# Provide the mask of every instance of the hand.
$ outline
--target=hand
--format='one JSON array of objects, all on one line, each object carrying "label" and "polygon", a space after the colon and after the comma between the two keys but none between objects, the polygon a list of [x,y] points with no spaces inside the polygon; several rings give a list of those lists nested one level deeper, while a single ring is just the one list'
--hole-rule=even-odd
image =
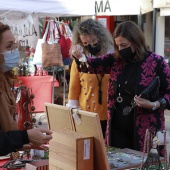
[{"label": "hand", "polygon": [[24,151],[32,149],[41,150],[47,150],[50,148],[45,145],[36,146],[30,143],[31,144],[26,144],[22,146],[24,147],[18,150],[23,151]]},{"label": "hand", "polygon": [[138,107],[143,108],[152,109],[154,104],[154,102],[150,102],[149,100],[142,98],[141,98],[140,94],[139,96],[135,95],[134,100]]},{"label": "hand", "polygon": [[35,128],[27,130],[28,137],[31,144],[37,146],[39,146],[45,143],[50,142],[48,141],[52,139],[52,131],[40,128]]},{"label": "hand", "polygon": [[83,49],[79,44],[72,47],[72,54],[75,58],[80,59],[82,57]]}]

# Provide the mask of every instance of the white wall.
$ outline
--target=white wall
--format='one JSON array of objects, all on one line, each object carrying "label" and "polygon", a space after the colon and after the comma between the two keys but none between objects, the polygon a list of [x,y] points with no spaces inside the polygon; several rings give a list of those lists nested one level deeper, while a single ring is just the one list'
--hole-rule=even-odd
[{"label": "white wall", "polygon": [[156,39],[155,52],[160,55],[164,57],[164,46],[165,30],[165,18],[164,16],[160,16],[160,12],[157,13],[156,22]]},{"label": "white wall", "polygon": [[145,39],[146,40],[146,44],[150,47],[151,50],[152,48],[152,34],[153,36],[152,32],[152,28],[153,26],[152,21],[152,17],[151,13],[152,12],[146,14],[146,21],[143,26]]}]

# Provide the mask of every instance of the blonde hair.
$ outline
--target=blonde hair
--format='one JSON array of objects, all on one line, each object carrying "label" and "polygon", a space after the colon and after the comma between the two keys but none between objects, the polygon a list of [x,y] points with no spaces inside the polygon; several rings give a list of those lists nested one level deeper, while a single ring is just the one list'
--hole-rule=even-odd
[{"label": "blonde hair", "polygon": [[83,21],[79,23],[74,27],[73,32],[72,41],[72,45],[71,50],[72,48],[72,47],[78,44],[79,44],[83,47],[84,47],[81,41],[80,36],[81,35],[85,35],[83,36],[90,35],[95,35],[99,40],[101,47],[100,55],[106,54],[108,50],[108,48],[112,46],[113,48],[113,38],[111,34],[99,21],[89,18],[89,19]]}]

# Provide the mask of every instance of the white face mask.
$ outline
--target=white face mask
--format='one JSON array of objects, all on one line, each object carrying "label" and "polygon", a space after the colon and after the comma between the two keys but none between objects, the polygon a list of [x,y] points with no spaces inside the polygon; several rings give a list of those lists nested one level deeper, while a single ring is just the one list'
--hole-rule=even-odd
[{"label": "white face mask", "polygon": [[4,56],[4,60],[5,60],[3,65],[2,68],[4,72],[6,72],[13,69],[13,68],[17,66],[19,61],[20,55],[18,50],[17,48],[11,51],[6,51],[3,53],[2,53]]}]

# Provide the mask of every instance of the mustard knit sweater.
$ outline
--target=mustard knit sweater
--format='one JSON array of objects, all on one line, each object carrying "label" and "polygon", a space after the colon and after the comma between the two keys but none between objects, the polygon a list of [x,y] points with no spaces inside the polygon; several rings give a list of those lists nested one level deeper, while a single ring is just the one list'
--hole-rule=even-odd
[{"label": "mustard knit sweater", "polygon": [[[102,104],[99,104],[98,101],[98,88],[99,90],[98,84],[98,80],[96,74],[81,73],[78,71],[76,62],[73,60],[70,73],[70,79],[69,88],[68,101],[71,100],[77,100],[79,103],[79,107],[83,110],[98,113],[100,118],[100,120],[107,120],[107,92],[108,86],[109,74],[105,74],[102,80],[102,84],[101,88],[102,92]],[[101,79],[101,75],[99,74],[98,73],[99,80]]]}]

